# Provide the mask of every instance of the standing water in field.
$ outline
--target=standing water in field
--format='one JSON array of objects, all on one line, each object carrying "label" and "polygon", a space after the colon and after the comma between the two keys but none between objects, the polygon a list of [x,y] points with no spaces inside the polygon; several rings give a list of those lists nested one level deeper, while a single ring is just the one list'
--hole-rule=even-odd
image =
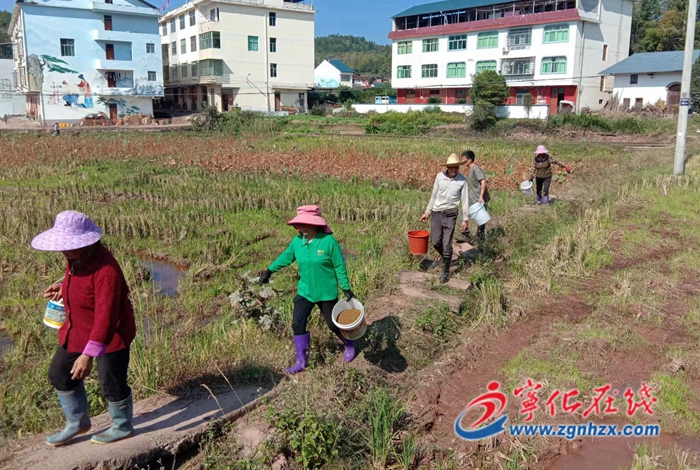
[{"label": "standing water in field", "polygon": [[1,330],[0,331],[0,357],[7,353],[11,347],[13,343],[12,339],[5,331]]},{"label": "standing water in field", "polygon": [[151,260],[142,260],[143,266],[148,269],[151,274],[154,287],[158,288],[157,294],[168,297],[174,297],[178,295],[178,288],[180,279],[184,277],[185,271],[172,264],[163,261]]}]

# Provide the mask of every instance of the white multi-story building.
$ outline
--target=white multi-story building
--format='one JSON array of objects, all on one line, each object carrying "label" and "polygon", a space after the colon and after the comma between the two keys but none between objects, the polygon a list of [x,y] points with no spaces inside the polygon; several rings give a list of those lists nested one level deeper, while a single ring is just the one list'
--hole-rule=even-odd
[{"label": "white multi-story building", "polygon": [[512,91],[507,104],[521,104],[524,95],[531,94],[537,104],[549,104],[551,113],[557,112],[560,102],[565,101],[577,108],[601,108],[610,97],[612,84],[598,74],[602,69],[627,57],[629,49],[633,0],[521,0],[506,2],[495,0],[447,0],[413,7],[395,16],[389,38],[393,41],[392,64],[392,86],[398,88],[398,103],[427,103],[431,97],[438,97],[447,104],[467,101],[474,74],[489,69],[504,75]]},{"label": "white multi-story building", "polygon": [[9,30],[14,50],[16,88],[24,94],[29,117],[48,124],[55,122],[69,123],[78,121],[88,114],[104,112],[114,124],[121,117],[131,114],[153,114],[153,98],[163,97],[162,66],[158,25],[159,10],[143,0],[34,0],[30,2],[16,2]]},{"label": "white multi-story building", "polygon": [[199,111],[206,103],[224,111],[236,108],[259,111],[278,111],[287,106],[305,112],[307,104],[307,91],[314,85],[314,23],[315,13],[311,0],[195,0],[168,13],[160,19],[166,93],[165,100],[177,109]]}]

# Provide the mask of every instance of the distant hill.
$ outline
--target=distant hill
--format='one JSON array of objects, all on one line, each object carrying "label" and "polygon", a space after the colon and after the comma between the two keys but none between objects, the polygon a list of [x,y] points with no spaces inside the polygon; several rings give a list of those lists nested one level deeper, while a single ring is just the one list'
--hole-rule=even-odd
[{"label": "distant hill", "polygon": [[391,46],[379,45],[362,37],[347,35],[331,35],[315,38],[315,53],[316,65],[320,64],[323,60],[338,59],[342,61],[356,72],[362,75],[379,76],[386,78],[391,78]]}]

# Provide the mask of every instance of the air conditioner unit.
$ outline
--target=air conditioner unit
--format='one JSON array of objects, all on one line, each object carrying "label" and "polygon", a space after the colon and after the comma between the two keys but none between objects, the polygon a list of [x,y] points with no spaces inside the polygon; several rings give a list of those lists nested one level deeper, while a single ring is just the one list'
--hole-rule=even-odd
[{"label": "air conditioner unit", "polygon": [[502,48],[502,53],[504,54],[508,54],[509,50],[507,46]]}]

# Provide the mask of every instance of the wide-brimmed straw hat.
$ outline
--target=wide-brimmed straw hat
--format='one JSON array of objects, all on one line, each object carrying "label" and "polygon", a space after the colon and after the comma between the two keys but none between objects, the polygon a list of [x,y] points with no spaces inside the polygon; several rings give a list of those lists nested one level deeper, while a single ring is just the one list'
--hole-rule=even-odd
[{"label": "wide-brimmed straw hat", "polygon": [[57,214],[53,228],[50,229],[38,235],[32,240],[31,245],[34,249],[53,252],[56,251],[69,251],[91,246],[101,239],[102,235],[102,230],[88,217],[84,214],[74,211],[65,211]]},{"label": "wide-brimmed straw hat", "polygon": [[448,158],[446,163],[441,166],[451,167],[460,166],[469,163],[465,160],[464,160],[456,154],[452,153]]},{"label": "wide-brimmed straw hat", "polygon": [[294,225],[298,224],[322,227],[325,233],[331,234],[333,233],[327,221],[322,216],[319,207],[316,205],[309,205],[305,206],[297,207],[297,216],[288,222],[288,225]]},{"label": "wide-brimmed straw hat", "polygon": [[546,154],[550,154],[544,145],[539,145],[534,153],[535,155]]}]

